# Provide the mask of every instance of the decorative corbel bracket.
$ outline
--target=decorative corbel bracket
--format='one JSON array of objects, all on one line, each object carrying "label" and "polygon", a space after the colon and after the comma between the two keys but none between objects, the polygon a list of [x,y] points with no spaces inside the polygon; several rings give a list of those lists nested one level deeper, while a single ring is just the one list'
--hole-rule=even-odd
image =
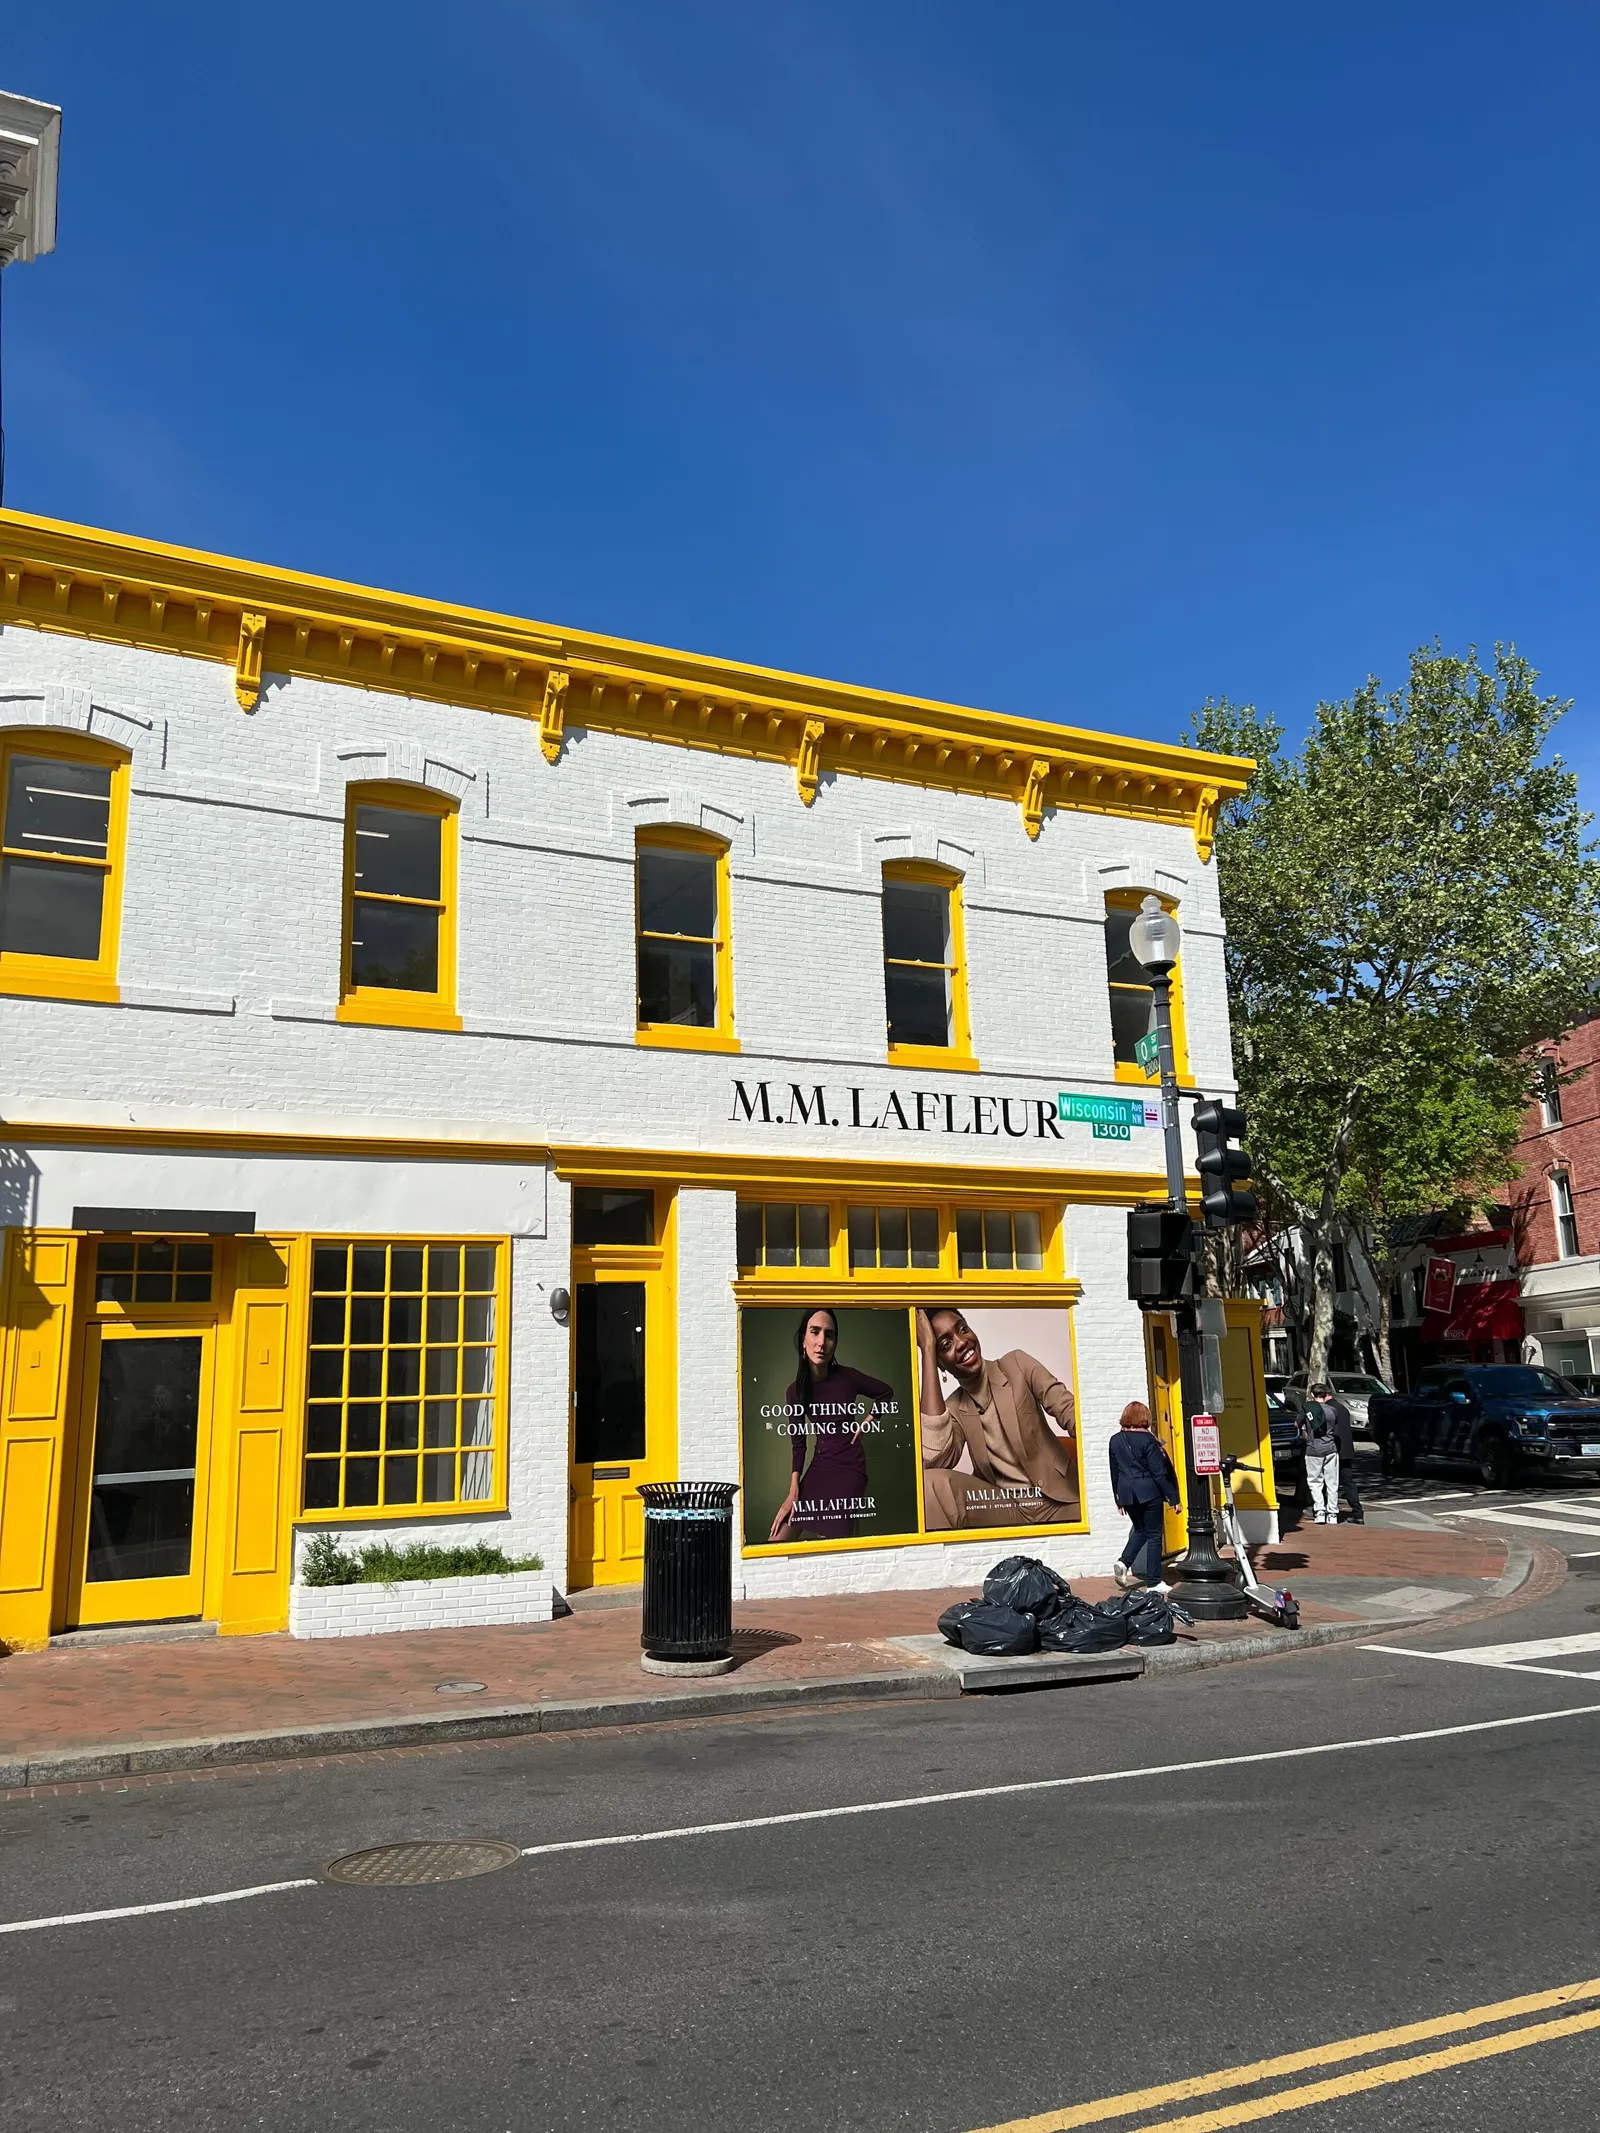
[{"label": "decorative corbel bracket", "polygon": [[814,802],[818,786],[821,764],[821,745],[825,732],[825,723],[821,719],[811,718],[804,723],[796,765],[796,781],[798,794],[802,804],[808,807]]},{"label": "decorative corbel bracket", "polygon": [[267,615],[246,610],[241,615],[235,666],[235,694],[241,710],[247,714],[253,712],[259,699],[262,681],[264,643],[267,625]]},{"label": "decorative corbel bracket", "polygon": [[546,676],[540,719],[540,747],[545,759],[553,764],[558,760],[563,746],[565,702],[571,676],[567,670],[551,669]]},{"label": "decorative corbel bracket", "polygon": [[1218,788],[1208,785],[1203,787],[1195,808],[1192,827],[1197,856],[1202,864],[1209,862],[1213,849],[1220,806],[1220,794]]},{"label": "decorative corbel bracket", "polygon": [[1031,763],[1022,800],[1022,820],[1025,831],[1030,840],[1037,840],[1041,830],[1044,808],[1044,791],[1051,767],[1046,759],[1036,758]]}]

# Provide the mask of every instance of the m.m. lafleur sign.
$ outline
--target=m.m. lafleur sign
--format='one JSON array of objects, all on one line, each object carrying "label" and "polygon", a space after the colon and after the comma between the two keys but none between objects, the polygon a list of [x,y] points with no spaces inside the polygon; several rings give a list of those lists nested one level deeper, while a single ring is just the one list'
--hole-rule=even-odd
[{"label": "m.m. lafleur sign", "polygon": [[1079,1119],[1078,1104],[1117,1105],[1131,1116],[1134,1106],[1118,1099],[1074,1099],[1069,1109],[1066,1099],[943,1093],[892,1088],[886,1094],[851,1085],[836,1089],[823,1085],[733,1079],[730,1121],[736,1124],[821,1126],[856,1130],[1062,1140],[1058,1119]]}]

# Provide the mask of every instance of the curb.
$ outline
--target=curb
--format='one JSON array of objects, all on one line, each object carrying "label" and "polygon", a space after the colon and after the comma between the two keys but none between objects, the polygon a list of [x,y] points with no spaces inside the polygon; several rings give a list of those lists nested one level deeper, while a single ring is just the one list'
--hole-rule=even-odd
[{"label": "curb", "polygon": [[[959,1672],[930,1666],[800,1683],[729,1683],[714,1689],[613,1700],[574,1699],[495,1707],[454,1715],[431,1714],[187,1740],[129,1743],[37,1754],[0,1762],[0,1790],[420,1746],[450,1744],[712,1717],[734,1717],[755,1711],[883,1700],[954,1700],[969,1692]],[[1156,1678],[1376,1638],[1421,1626],[1411,1617],[1378,1617],[1355,1622],[1317,1624],[1295,1631],[1271,1630],[1226,1641],[1141,1648],[1145,1678]],[[1545,1595],[1566,1576],[1565,1558],[1543,1544],[1516,1543],[1508,1554],[1507,1568],[1482,1604],[1428,1619],[1429,1628],[1500,1613]],[[986,1679],[979,1694],[1001,1685]]]}]

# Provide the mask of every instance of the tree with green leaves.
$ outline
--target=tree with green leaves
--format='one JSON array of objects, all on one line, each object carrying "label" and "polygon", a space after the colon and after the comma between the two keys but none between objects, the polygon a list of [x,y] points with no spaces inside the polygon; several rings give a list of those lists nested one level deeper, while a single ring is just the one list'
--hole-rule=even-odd
[{"label": "tree with green leaves", "polygon": [[[1537,694],[1537,673],[1511,648],[1496,647],[1492,667],[1433,645],[1413,654],[1407,686],[1386,693],[1375,678],[1344,702],[1320,704],[1298,757],[1285,753],[1282,725],[1251,707],[1212,700],[1192,722],[1195,745],[1257,760],[1250,787],[1225,807],[1216,838],[1237,1061],[1258,1185],[1271,1223],[1300,1230],[1310,1291],[1310,1372],[1324,1372],[1333,1332],[1334,1242],[1343,1227],[1365,1233],[1381,1270],[1395,1219],[1485,1200],[1515,1169],[1510,1156],[1530,1082],[1530,1048],[1569,1027],[1592,988],[1600,956],[1600,868],[1572,774],[1549,745],[1567,703]],[[1386,1350],[1388,1280],[1383,1273],[1380,1332]]]}]

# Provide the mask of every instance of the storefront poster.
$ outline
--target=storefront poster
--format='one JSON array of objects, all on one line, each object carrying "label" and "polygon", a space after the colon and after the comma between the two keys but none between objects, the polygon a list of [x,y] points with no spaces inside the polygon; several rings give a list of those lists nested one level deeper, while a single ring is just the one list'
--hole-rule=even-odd
[{"label": "storefront poster", "polygon": [[[976,1533],[1030,1526],[1050,1527],[1080,1523],[1083,1497],[1080,1450],[1075,1425],[1070,1314],[1067,1309],[958,1308],[933,1298],[922,1316],[933,1345],[932,1367],[939,1391],[921,1398],[920,1449],[923,1466],[924,1530]],[[918,1380],[929,1364],[924,1354]]]},{"label": "storefront poster", "polygon": [[917,1454],[910,1314],[905,1309],[748,1307],[741,1312],[741,1361],[744,1545],[800,1546],[916,1533],[918,1525]]},{"label": "storefront poster", "polygon": [[786,1548],[958,1533],[976,1535],[1081,1524],[1082,1473],[1074,1420],[1070,1315],[1066,1309],[954,1308],[932,1296],[922,1315],[904,1306],[746,1307],[741,1313],[744,1545]]}]

